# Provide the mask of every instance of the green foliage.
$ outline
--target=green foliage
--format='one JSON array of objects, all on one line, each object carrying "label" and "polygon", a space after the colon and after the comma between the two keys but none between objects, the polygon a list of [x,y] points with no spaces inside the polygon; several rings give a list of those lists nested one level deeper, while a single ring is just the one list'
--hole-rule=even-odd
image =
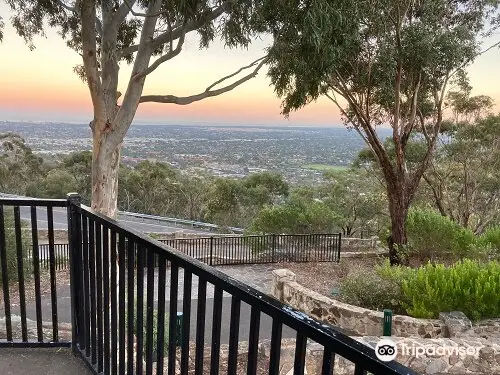
[{"label": "green foliage", "polygon": [[[4,225],[5,235],[7,272],[10,284],[18,280],[18,274],[16,238],[14,227],[14,216],[12,210],[4,210]],[[31,248],[30,234],[26,232],[27,227],[21,221],[21,239],[23,259],[24,273],[25,280],[31,278],[31,264],[28,259],[28,255]],[[0,286],[2,283],[2,271],[0,267]]]},{"label": "green foliage", "polygon": [[[157,354],[158,340],[158,310],[154,309],[152,310],[153,316],[152,332],[153,342],[153,358],[156,358]],[[167,355],[168,354],[169,332],[169,314],[165,312],[164,319],[164,354]],[[147,348],[145,343],[146,343],[147,332],[149,328],[147,324],[147,308],[148,307],[144,306],[143,315],[143,322],[142,331],[144,343],[143,354],[146,355]],[[134,319],[134,334],[138,333],[137,321],[138,320]],[[134,310],[134,316],[137,317],[137,310]],[[125,318],[127,321],[127,313]]]},{"label": "green foliage", "polygon": [[462,260],[448,267],[442,264],[433,264],[429,263],[416,269],[402,266],[390,266],[389,261],[377,267],[372,271],[357,272],[349,275],[342,281],[340,298],[345,302],[372,309],[380,310],[386,308],[390,308],[397,313],[405,314],[418,318],[437,318],[440,312],[461,311],[474,320],[500,317],[500,263],[496,261],[486,263],[470,260]]},{"label": "green foliage", "polygon": [[494,258],[500,260],[500,226],[497,225],[489,228],[483,233],[478,237],[477,246],[482,250],[486,252],[489,257]]},{"label": "green foliage", "polygon": [[439,312],[456,311],[462,311],[473,320],[500,317],[500,263],[493,261],[486,264],[470,260],[463,260],[449,267],[439,264],[428,264],[415,270],[407,269],[401,286],[404,297],[404,305],[409,315],[419,318],[437,318]]},{"label": "green foliage", "polygon": [[335,216],[329,207],[324,203],[316,201],[305,203],[291,201],[283,204],[264,208],[255,219],[252,224],[252,230],[257,232],[270,233],[316,233],[322,232],[325,233],[332,232],[335,226],[334,224]]},{"label": "green foliage", "polygon": [[42,176],[46,173],[42,158],[34,154],[29,146],[25,145],[25,140],[16,134],[10,133],[0,134],[0,191],[24,195],[30,185],[38,183]]},{"label": "green foliage", "polygon": [[364,270],[351,273],[343,279],[340,288],[340,298],[343,302],[375,310],[391,309],[396,313],[404,313],[400,303],[402,297],[400,284],[393,278],[385,278],[375,272],[368,272]]},{"label": "green foliage", "polygon": [[445,256],[459,258],[469,256],[473,256],[475,242],[476,240],[474,233],[470,230],[462,227],[448,218],[431,209],[421,209],[415,208],[410,210],[407,222],[408,244],[408,255],[417,257],[421,260],[432,259],[437,256]]},{"label": "green foliage", "polygon": [[343,234],[350,237],[359,236],[362,231],[369,231],[373,233],[379,232],[385,225],[388,219],[385,207],[385,201],[386,197],[381,185],[371,174],[363,170],[355,168],[343,171],[331,171],[324,174],[328,182],[319,188],[321,198],[334,213],[336,226],[342,229]]}]

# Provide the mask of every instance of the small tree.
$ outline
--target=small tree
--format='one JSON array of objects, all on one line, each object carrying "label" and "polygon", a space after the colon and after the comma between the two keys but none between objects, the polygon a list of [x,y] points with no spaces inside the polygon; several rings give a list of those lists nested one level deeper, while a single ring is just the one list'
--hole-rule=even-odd
[{"label": "small tree", "polygon": [[[267,60],[263,57],[210,85],[201,93],[184,97],[172,95],[143,95],[143,88],[147,77],[163,64],[178,56],[181,52],[185,41],[190,33],[197,32],[200,39],[200,47],[205,48],[216,38],[220,38],[228,47],[247,46],[258,30],[252,26],[260,2],[221,0],[214,1],[110,0],[101,1],[87,0],[66,1],[62,0],[6,0],[16,14],[11,18],[17,31],[31,47],[33,35],[43,34],[45,25],[58,28],[69,47],[77,51],[82,56],[83,64],[74,70],[87,82],[93,107],[93,118],[90,123],[93,141],[92,168],[92,208],[113,217],[117,210],[118,176],[120,153],[123,140],[141,103],[152,102],[185,105],[225,93],[254,77]],[[133,68],[123,96],[118,90],[119,67],[122,62],[133,63]],[[248,68],[249,73],[237,79],[233,78]]]},{"label": "small tree", "polygon": [[[340,111],[347,126],[353,128],[366,142],[380,167],[386,187],[391,224],[391,234],[388,239],[392,264],[402,262],[399,252],[407,242],[405,222],[420,181],[434,151],[444,116],[444,102],[450,81],[465,76],[464,68],[478,55],[482,33],[498,3],[487,0],[451,2],[443,0],[419,1],[400,0],[342,1],[334,4],[327,0],[319,0],[290,12],[282,12],[280,7],[267,19],[274,27],[275,42],[270,51],[270,77],[278,95],[284,98],[283,111],[286,115],[320,96],[328,97]],[[426,141],[426,153],[410,170],[407,160],[407,146],[411,136],[417,130]],[[376,129],[383,125],[391,125],[395,157],[393,161]]]}]

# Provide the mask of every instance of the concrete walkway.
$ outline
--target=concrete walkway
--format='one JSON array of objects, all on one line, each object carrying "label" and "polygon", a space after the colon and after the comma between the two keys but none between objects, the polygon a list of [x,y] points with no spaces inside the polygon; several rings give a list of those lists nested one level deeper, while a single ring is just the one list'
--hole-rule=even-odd
[{"label": "concrete walkway", "polygon": [[57,375],[61,374],[84,375],[90,375],[91,373],[86,367],[83,360],[74,356],[68,348],[48,349],[37,349],[33,348],[21,349],[8,349],[2,348],[0,351],[0,374],[5,375]]}]

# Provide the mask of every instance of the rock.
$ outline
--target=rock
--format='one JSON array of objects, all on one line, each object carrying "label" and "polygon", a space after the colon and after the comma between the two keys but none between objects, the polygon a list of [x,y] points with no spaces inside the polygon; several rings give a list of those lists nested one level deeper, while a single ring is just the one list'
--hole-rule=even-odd
[{"label": "rock", "polygon": [[487,363],[491,363],[493,362],[495,358],[494,359],[495,352],[493,348],[491,347],[484,347],[480,349],[479,354],[479,358],[481,358],[483,360],[489,362]]},{"label": "rock", "polygon": [[442,372],[448,367],[446,363],[441,359],[434,359],[426,366],[425,373],[430,375],[432,374],[436,374]]},{"label": "rock", "polygon": [[449,364],[453,366],[454,365],[458,363],[460,358],[459,357],[457,354],[454,354],[449,357]]}]

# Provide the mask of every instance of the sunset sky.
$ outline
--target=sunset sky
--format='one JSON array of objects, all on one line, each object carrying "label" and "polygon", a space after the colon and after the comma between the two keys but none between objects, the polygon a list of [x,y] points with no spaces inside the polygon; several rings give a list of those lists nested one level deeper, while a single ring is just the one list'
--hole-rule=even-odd
[{"label": "sunset sky", "polygon": [[[21,38],[17,36],[8,21],[8,11],[2,3],[0,10],[6,24],[3,42],[0,47],[0,120],[87,122],[91,119],[90,99],[86,85],[80,81],[73,71],[73,67],[81,63],[81,58],[73,51],[68,48],[54,30],[48,30],[46,38],[37,38],[35,51],[30,51]],[[229,93],[186,106],[178,106],[171,104],[142,104],[135,121],[144,122],[181,124],[203,123],[311,125],[333,126],[340,125],[338,113],[330,102],[321,100],[294,114],[287,121],[280,113],[280,101],[275,95],[263,70],[259,76]],[[269,40],[256,40],[248,50],[225,50],[220,43],[216,43],[208,50],[199,51],[196,38],[186,39],[183,51],[178,57],[163,65],[147,78],[144,94],[163,94],[188,95],[201,92],[212,82],[263,55],[263,50],[268,44]],[[499,72],[500,50],[497,48],[480,57],[470,69],[470,76],[475,94],[491,95],[497,103],[496,110],[500,110],[500,76]],[[130,67],[122,64],[119,89],[123,92],[130,72]]]}]

